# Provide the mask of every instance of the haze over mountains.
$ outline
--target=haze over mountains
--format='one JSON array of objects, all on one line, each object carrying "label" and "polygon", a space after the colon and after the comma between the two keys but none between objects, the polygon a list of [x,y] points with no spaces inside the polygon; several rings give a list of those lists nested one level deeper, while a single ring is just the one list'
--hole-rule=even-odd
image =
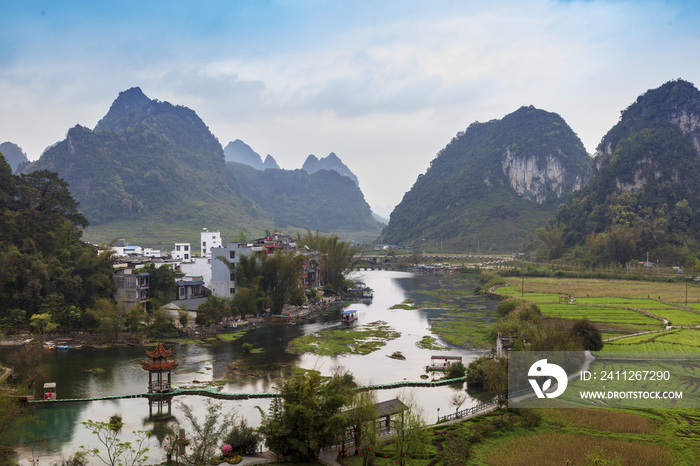
[{"label": "haze over mountains", "polygon": [[[223,233],[235,234],[240,231],[256,236],[266,229],[322,229],[319,223],[304,217],[274,217],[280,221],[293,223],[276,223],[271,214],[256,201],[256,195],[242,192],[234,170],[227,169],[224,152],[219,142],[193,110],[148,98],[138,87],[121,92],[94,130],[77,125],[69,130],[66,139],[47,149],[39,160],[27,167],[26,171],[43,170],[55,171],[68,182],[71,191],[91,224],[86,235],[89,239],[109,240],[125,236],[138,241],[165,245],[186,239],[182,235],[196,235],[202,227],[220,229]],[[358,216],[348,215],[344,230],[355,231],[371,226],[369,236],[376,236],[379,230],[359,189],[354,185],[355,195],[346,198],[341,206],[335,206],[327,199],[324,207],[333,211],[362,211],[360,224],[352,222]],[[273,197],[277,205],[284,205],[285,196],[291,195],[278,190]],[[292,193],[293,198],[300,197],[298,193]],[[357,204],[347,202],[351,197]]]},{"label": "haze over mountains", "polygon": [[27,156],[19,146],[11,142],[5,142],[0,145],[0,151],[4,156],[6,161],[10,166],[13,172],[19,172],[29,163]]},{"label": "haze over mountains", "polygon": [[[355,239],[399,244],[425,249],[473,251],[510,251],[534,249],[536,235],[549,258],[560,257],[566,250],[605,248],[605,242],[626,234],[640,245],[627,255],[639,254],[639,247],[680,261],[699,246],[695,233],[700,225],[700,96],[690,82],[674,80],[644,94],[623,113],[620,121],[605,135],[593,160],[585,151],[578,137],[560,116],[529,105],[499,119],[471,125],[442,149],[393,212],[382,234],[358,186],[358,179],[333,152],[322,159],[310,154],[300,170],[282,170],[270,154],[264,159],[240,139],[230,142],[224,149],[193,110],[148,98],[137,87],[122,92],[93,130],[77,125],[69,130],[66,139],[47,149],[41,158],[23,171],[50,169],[66,180],[91,225],[86,238],[106,240],[120,235],[165,244],[182,239],[183,230],[194,234],[203,226],[231,233],[257,234],[264,229],[315,229],[338,232]],[[22,166],[22,152],[14,144],[2,144],[8,162]]]}]

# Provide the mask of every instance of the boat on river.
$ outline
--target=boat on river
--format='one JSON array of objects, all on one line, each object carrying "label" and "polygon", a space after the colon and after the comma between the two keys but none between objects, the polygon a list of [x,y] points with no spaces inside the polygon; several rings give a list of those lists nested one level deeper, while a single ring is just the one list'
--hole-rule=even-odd
[{"label": "boat on river", "polygon": [[431,356],[431,364],[425,367],[426,372],[449,372],[451,366],[457,363],[462,363],[462,356],[440,355]]},{"label": "boat on river", "polygon": [[356,310],[345,310],[341,312],[341,322],[345,323],[346,324],[352,324],[358,319]]}]

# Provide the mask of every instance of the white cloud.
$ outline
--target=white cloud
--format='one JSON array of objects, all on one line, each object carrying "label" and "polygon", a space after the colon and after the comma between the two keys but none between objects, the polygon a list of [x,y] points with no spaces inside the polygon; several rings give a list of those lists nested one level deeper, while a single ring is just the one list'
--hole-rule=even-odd
[{"label": "white cloud", "polygon": [[[560,113],[580,136],[590,152],[620,114],[641,92],[678,77],[700,83],[700,33],[694,26],[697,13],[682,11],[683,5],[649,2],[556,2],[541,0],[524,2],[473,2],[463,5],[409,3],[405,12],[391,16],[385,4],[380,15],[372,16],[370,3],[345,28],[343,19],[294,34],[294,27],[286,27],[285,34],[271,34],[268,41],[258,29],[253,43],[240,36],[210,36],[201,40],[175,28],[158,27],[158,34],[136,34],[156,42],[151,45],[121,38],[94,38],[95,44],[78,46],[67,39],[60,42],[65,55],[55,46],[49,55],[34,43],[0,70],[1,139],[17,142],[34,158],[47,145],[59,139],[76,123],[93,126],[121,90],[139,85],[149,97],[194,108],[223,144],[239,137],[263,155],[270,153],[286,168],[298,168],[310,152],[322,157],[334,150],[357,175],[370,204],[396,204],[435,155],[456,134],[472,122],[500,118],[525,104]],[[93,41],[72,29],[71,40]],[[100,55],[100,43],[111,43]],[[309,18],[298,27],[310,28]]]}]

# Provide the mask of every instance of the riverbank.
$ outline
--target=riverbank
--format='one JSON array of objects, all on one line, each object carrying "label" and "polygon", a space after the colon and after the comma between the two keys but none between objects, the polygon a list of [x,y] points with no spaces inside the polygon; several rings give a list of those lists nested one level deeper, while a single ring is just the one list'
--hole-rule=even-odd
[{"label": "riverbank", "polygon": [[[69,340],[71,346],[102,348],[107,347],[148,345],[155,341],[161,341],[190,343],[194,340],[205,341],[222,334],[234,334],[240,332],[245,332],[268,324],[262,316],[251,316],[237,321],[232,320],[225,323],[206,326],[181,329],[176,333],[149,336],[142,332],[119,332],[115,338],[109,339],[100,334],[85,332],[40,334],[22,333],[11,335],[2,335],[0,342],[0,347],[8,348],[25,346],[33,344],[40,345],[47,341],[64,340]],[[325,297],[320,303],[301,306],[286,305],[282,311],[282,315],[288,315],[298,323],[303,323],[308,320],[315,318],[342,308],[343,303],[334,297]]]}]

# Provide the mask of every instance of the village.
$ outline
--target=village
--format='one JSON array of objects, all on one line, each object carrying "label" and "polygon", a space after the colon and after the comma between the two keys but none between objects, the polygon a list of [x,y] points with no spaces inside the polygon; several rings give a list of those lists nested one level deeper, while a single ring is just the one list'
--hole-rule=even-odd
[{"label": "village", "polygon": [[[144,312],[149,309],[150,295],[149,273],[138,271],[148,264],[153,264],[156,268],[167,267],[174,271],[177,285],[176,299],[164,305],[176,328],[186,331],[193,329],[196,325],[199,306],[212,296],[230,300],[236,295],[237,287],[233,270],[243,256],[251,257],[259,253],[272,254],[276,251],[292,252],[303,259],[299,268],[298,283],[302,291],[322,286],[319,270],[319,252],[296,244],[292,236],[276,232],[265,237],[246,242],[222,243],[221,233],[203,228],[200,234],[199,255],[190,243],[175,243],[170,255],[161,251],[129,244],[123,239],[116,240],[111,247],[115,257],[113,281],[115,289],[114,298],[123,310],[139,305],[143,306]],[[230,328],[255,324],[264,321],[274,323],[294,323],[296,319],[308,315],[313,309],[306,305],[285,305],[282,313],[273,315],[269,309],[247,319],[226,317],[219,323]],[[322,309],[336,297],[325,297],[319,304]],[[179,318],[184,310],[188,314],[187,322],[183,325]]]}]

